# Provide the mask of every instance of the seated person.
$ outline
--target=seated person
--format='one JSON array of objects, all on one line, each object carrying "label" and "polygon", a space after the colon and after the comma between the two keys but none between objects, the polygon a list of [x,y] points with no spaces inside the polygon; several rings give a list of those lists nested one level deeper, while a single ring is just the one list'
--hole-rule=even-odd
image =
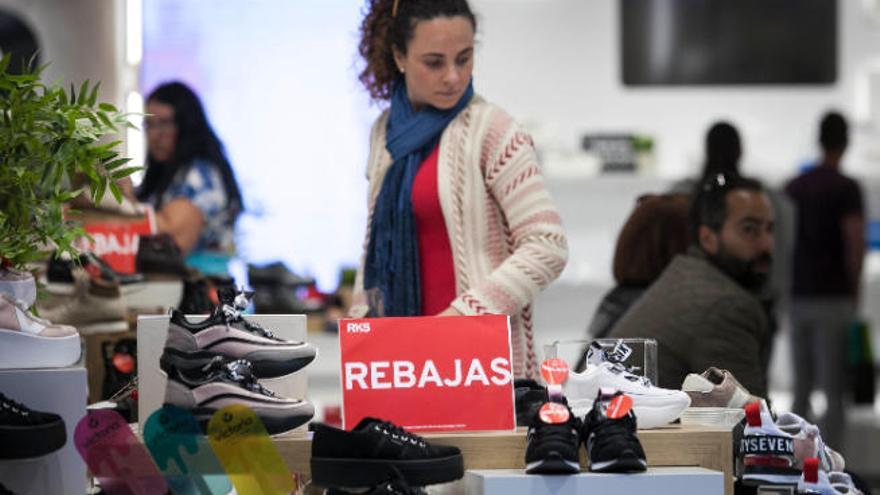
[{"label": "seated person", "polygon": [[199,259],[210,259],[212,255],[228,258],[234,252],[233,235],[234,223],[242,208],[242,198],[232,169],[223,151],[221,144],[208,122],[202,105],[195,93],[182,83],[172,82],[160,86],[147,97],[145,126],[148,148],[145,177],[137,193],[139,200],[152,204],[156,211],[157,231],[170,234],[187,258],[187,263],[207,273],[217,273],[215,269],[199,266]]},{"label": "seated person", "polygon": [[718,174],[707,179],[698,190],[691,204],[691,246],[686,253],[675,257],[656,281],[617,323],[610,333],[611,338],[652,338],[658,341],[658,380],[661,387],[679,389],[687,373],[700,373],[712,366],[727,369],[755,396],[766,397],[766,369],[761,357],[767,342],[768,324],[766,315],[754,292],[761,287],[771,268],[773,245],[773,208],[760,182],[734,175]]}]

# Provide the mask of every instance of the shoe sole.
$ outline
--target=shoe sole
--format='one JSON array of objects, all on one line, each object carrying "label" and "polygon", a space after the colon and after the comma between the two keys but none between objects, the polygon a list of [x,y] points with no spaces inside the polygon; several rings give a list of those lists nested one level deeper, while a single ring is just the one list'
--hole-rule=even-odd
[{"label": "shoe sole", "polygon": [[590,463],[590,471],[607,473],[612,472],[641,472],[647,470],[647,463],[645,459],[641,458],[633,452],[629,451],[625,451],[615,459],[608,461],[594,463]]},{"label": "shoe sole", "polygon": [[79,361],[81,356],[81,345],[80,336],[76,334],[64,337],[44,337],[28,334],[18,331],[0,328],[0,369],[31,368],[57,368],[70,366]]},{"label": "shoe sole", "polygon": [[311,469],[312,481],[319,486],[327,488],[346,488],[373,487],[396,476],[398,471],[409,486],[423,486],[454,481],[464,476],[463,459],[460,453],[452,456],[430,459],[408,460],[364,459],[350,458],[329,458],[311,457]]},{"label": "shoe sole", "polygon": [[[314,413],[308,414],[292,414],[286,417],[269,417],[260,415],[257,409],[254,411],[263,424],[267,432],[271,436],[280,435],[304,425],[314,417]],[[190,411],[198,423],[203,433],[207,434],[209,422],[218,409],[208,408],[195,408]],[[248,406],[247,402],[242,401],[242,404]]]},{"label": "shoe sole", "polygon": [[717,426],[731,428],[741,422],[745,417],[744,409],[732,408],[710,407],[690,407],[683,412],[680,419],[683,425],[694,425]]},{"label": "shoe sole", "polygon": [[296,358],[266,360],[256,355],[263,351],[256,351],[243,356],[233,356],[227,353],[217,353],[210,351],[202,351],[190,352],[180,351],[166,346],[160,359],[160,368],[167,373],[171,367],[190,369],[205,366],[216,356],[221,355],[230,359],[246,359],[251,363],[253,375],[260,379],[271,379],[286,376],[298,372],[314,361],[317,355],[317,349],[314,355]]},{"label": "shoe sole", "polygon": [[752,486],[764,484],[781,485],[797,485],[801,479],[801,471],[793,468],[785,468],[766,466],[745,466],[743,473],[743,483]]},{"label": "shoe sole", "polygon": [[63,419],[49,423],[36,426],[19,427],[9,426],[0,426],[0,437],[4,440],[0,446],[0,459],[8,460],[13,459],[25,459],[39,457],[52,453],[63,447],[66,442],[66,431]]},{"label": "shoe sole", "polygon": [[548,454],[542,459],[527,463],[526,470],[526,474],[574,474],[580,472],[580,462],[567,460],[559,453],[554,451]]}]

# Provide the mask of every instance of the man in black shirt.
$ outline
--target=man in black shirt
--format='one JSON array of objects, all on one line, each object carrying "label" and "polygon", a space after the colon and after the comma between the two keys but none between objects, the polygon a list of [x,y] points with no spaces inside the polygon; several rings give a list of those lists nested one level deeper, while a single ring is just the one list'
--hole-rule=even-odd
[{"label": "man in black shirt", "polygon": [[840,445],[842,441],[846,333],[856,314],[865,244],[862,194],[858,183],[840,172],[840,163],[848,143],[848,127],[843,115],[830,111],[821,120],[819,138],[823,153],[821,163],[792,180],[785,189],[797,208],[797,219],[791,308],[793,357],[795,365],[795,388],[794,413],[809,415],[809,396],[815,384],[825,392],[828,406],[823,421],[823,437],[830,445]]}]

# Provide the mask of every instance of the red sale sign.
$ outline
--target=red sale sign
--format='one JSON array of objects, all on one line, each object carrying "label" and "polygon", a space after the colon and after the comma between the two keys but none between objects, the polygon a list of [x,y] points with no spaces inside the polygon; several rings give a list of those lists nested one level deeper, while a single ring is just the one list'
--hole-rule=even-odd
[{"label": "red sale sign", "polygon": [[135,262],[140,236],[154,234],[156,230],[155,216],[152,208],[147,208],[144,216],[140,218],[126,219],[119,221],[95,221],[83,219],[83,229],[92,237],[92,242],[83,237],[82,247],[91,251],[98,255],[115,270],[121,273],[135,273]]},{"label": "red sale sign", "polygon": [[412,431],[493,430],[511,430],[515,428],[513,373],[509,318],[506,314],[479,316],[354,319],[339,320],[343,401],[343,427],[352,428],[363,418],[369,416],[391,421]]}]

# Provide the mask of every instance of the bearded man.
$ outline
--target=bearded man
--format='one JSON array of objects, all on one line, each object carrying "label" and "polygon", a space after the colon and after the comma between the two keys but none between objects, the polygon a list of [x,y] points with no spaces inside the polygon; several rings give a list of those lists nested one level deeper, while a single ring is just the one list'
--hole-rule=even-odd
[{"label": "bearded man", "polygon": [[679,389],[688,373],[701,373],[711,366],[729,370],[753,395],[766,398],[767,386],[764,358],[769,334],[767,317],[756,295],[767,279],[772,263],[774,215],[770,200],[759,181],[731,174],[720,173],[711,176],[698,186],[692,197],[690,221],[692,245],[685,254],[676,257],[655,282],[619,321],[611,331],[610,338],[652,338],[658,341],[658,379],[660,387]]}]

